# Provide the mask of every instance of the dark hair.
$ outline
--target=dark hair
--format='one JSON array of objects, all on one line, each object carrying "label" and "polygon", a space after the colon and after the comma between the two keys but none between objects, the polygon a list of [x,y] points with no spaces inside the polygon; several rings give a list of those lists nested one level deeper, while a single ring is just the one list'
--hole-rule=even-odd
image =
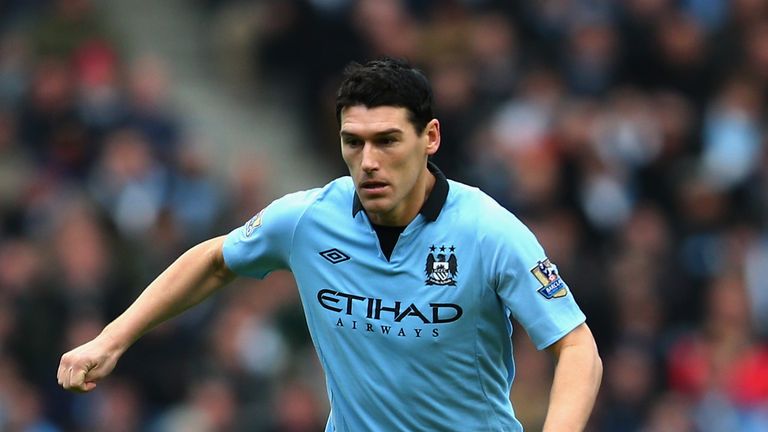
[{"label": "dark hair", "polygon": [[336,119],[340,122],[341,112],[344,108],[359,105],[371,108],[382,106],[402,107],[407,109],[409,122],[413,125],[418,135],[423,132],[428,122],[433,119],[433,97],[431,85],[423,73],[403,60],[388,58],[383,58],[370,61],[364,65],[354,62],[347,65],[344,71],[343,80],[339,88],[336,99]]}]

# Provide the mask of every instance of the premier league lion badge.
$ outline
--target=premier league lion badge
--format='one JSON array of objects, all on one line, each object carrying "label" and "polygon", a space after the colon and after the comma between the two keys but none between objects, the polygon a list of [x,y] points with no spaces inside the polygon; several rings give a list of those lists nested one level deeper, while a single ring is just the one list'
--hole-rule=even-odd
[{"label": "premier league lion badge", "polygon": [[537,262],[536,266],[531,269],[531,272],[542,286],[538,291],[543,296],[548,299],[565,297],[567,294],[567,288],[565,282],[561,279],[557,267],[546,258],[545,260]]},{"label": "premier league lion badge", "polygon": [[258,213],[251,219],[247,223],[245,226],[245,236],[250,237],[256,229],[260,227],[262,223],[262,216],[263,210]]},{"label": "premier league lion badge", "polygon": [[[439,249],[440,253],[434,254],[438,248],[432,245],[426,260],[425,273],[427,277],[425,282],[427,285],[456,286],[456,277],[458,272],[456,255],[453,253],[456,249],[453,245],[448,248],[442,245]],[[447,248],[450,254],[445,254]]]}]

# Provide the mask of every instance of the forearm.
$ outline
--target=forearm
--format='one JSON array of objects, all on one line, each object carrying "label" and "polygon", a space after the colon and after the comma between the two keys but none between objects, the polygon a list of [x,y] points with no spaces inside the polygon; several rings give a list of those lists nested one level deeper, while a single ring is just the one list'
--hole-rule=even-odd
[{"label": "forearm", "polygon": [[549,406],[544,427],[544,432],[577,431],[582,431],[585,427],[591,412],[599,389],[602,376],[602,364],[591,334],[586,330],[589,336],[587,341],[584,337],[579,343],[568,344],[562,347],[556,355],[557,361],[553,383],[550,395]]},{"label": "forearm", "polygon": [[128,308],[102,331],[100,337],[110,340],[116,350],[122,352],[145,333],[161,323],[175,316],[200,302],[233,279],[234,275],[224,265],[221,249],[224,237],[218,237],[196,245],[181,256],[153,281]]}]

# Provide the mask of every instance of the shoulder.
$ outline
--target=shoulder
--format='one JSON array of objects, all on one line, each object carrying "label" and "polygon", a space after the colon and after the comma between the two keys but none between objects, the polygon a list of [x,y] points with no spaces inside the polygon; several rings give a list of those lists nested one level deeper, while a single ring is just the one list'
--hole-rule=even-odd
[{"label": "shoulder", "polygon": [[516,216],[508,210],[502,206],[494,199],[478,188],[455,181],[449,179],[449,194],[446,207],[450,212],[454,212],[464,217],[470,218],[479,222],[484,221],[488,222],[495,219],[512,220],[518,220]]},{"label": "shoulder", "polygon": [[320,203],[332,202],[334,206],[340,206],[344,195],[351,195],[347,192],[351,186],[351,179],[340,178],[330,182],[323,187],[310,189],[289,193],[273,201],[249,220],[244,225],[230,233],[231,244],[237,244],[237,240],[244,244],[266,239],[272,242],[290,242],[293,237],[297,227],[307,220],[306,215],[312,214]]},{"label": "shoulder", "polygon": [[318,201],[321,201],[334,204],[344,204],[348,202],[351,203],[354,195],[354,184],[350,176],[343,176],[345,177],[340,177],[330,182],[320,189],[320,193],[318,196]]},{"label": "shoulder", "polygon": [[285,213],[290,214],[303,213],[319,203],[328,203],[334,205],[342,205],[345,200],[351,202],[351,192],[354,188],[350,177],[342,177],[336,179],[321,187],[294,192],[285,195],[277,199],[270,204],[269,209],[273,209]]},{"label": "shoulder", "polygon": [[524,240],[530,240],[533,235],[526,225],[513,213],[501,205],[493,198],[478,188],[454,181],[449,180],[449,198],[446,206],[449,213],[462,222],[476,226],[478,240],[495,242],[502,241],[507,242],[511,239]]}]

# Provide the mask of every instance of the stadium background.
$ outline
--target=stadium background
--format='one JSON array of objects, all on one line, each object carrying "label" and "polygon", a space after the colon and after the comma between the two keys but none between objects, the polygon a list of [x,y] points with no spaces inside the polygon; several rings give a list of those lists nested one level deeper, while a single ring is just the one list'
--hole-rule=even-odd
[{"label": "stadium background", "polygon": [[[138,294],[141,288],[190,245],[238,226],[272,199],[292,190],[318,185],[344,172],[338,154],[332,95],[343,64],[386,54],[411,59],[432,77],[444,141],[436,162],[452,177],[481,187],[531,226],[571,286],[597,338],[606,371],[590,431],[768,431],[768,241],[765,230],[768,202],[765,101],[768,82],[768,2],[757,0],[451,0],[265,0],[261,1],[209,0],[1,0],[0,5],[0,431],[321,431],[327,412],[322,375],[310,344],[290,274],[274,274],[264,282],[240,280],[205,304],[145,336],[121,360],[113,376],[88,395],[74,395],[57,388],[55,374],[60,353],[91,338]],[[512,395],[520,419],[532,431],[542,427],[552,369],[548,355],[534,350],[521,330],[514,335],[518,373]]]}]

